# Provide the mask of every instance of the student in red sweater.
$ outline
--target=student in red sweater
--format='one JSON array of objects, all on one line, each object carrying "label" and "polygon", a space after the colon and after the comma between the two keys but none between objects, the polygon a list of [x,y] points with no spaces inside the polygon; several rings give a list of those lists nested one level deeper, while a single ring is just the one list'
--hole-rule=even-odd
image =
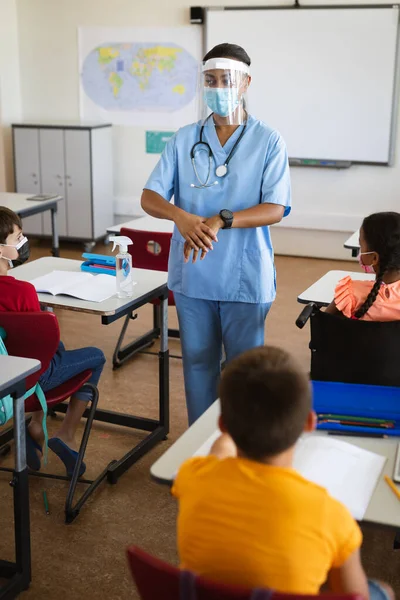
[{"label": "student in red sweater", "polygon": [[[0,311],[31,312],[41,311],[35,288],[28,282],[19,281],[8,274],[8,270],[25,262],[29,257],[29,246],[27,238],[23,236],[21,219],[10,210],[0,206]],[[67,351],[61,342],[48,368],[41,376],[39,382],[44,392],[53,389],[78,374],[88,369],[92,370],[91,383],[97,385],[105,362],[104,354],[99,348],[91,347]],[[56,435],[49,439],[48,447],[57,454],[64,464],[68,476],[72,475],[78,454],[75,449],[75,436],[76,430],[90,397],[91,391],[80,390],[71,397],[66,415]],[[32,419],[27,430],[27,461],[30,468],[37,471],[40,469],[44,435],[42,427],[43,412],[39,411],[32,414]],[[80,477],[87,467],[82,463]]]}]

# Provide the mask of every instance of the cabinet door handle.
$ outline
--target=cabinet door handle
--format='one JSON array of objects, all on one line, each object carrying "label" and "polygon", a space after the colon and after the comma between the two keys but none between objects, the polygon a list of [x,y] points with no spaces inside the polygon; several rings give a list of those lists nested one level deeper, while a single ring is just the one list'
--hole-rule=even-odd
[{"label": "cabinet door handle", "polygon": [[36,179],[37,175],[36,173],[32,173],[31,175],[34,179],[35,177]]},{"label": "cabinet door handle", "polygon": [[60,175],[56,175],[56,178],[61,179],[62,179],[62,176]]},{"label": "cabinet door handle", "polygon": [[71,179],[71,177],[69,175],[65,175],[66,180],[67,179]]}]

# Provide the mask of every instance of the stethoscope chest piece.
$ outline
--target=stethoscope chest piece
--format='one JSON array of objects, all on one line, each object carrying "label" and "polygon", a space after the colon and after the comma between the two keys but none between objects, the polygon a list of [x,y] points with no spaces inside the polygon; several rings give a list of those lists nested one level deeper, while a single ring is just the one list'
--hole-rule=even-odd
[{"label": "stethoscope chest piece", "polygon": [[216,176],[221,178],[226,176],[228,172],[228,168],[226,164],[224,164],[218,166],[215,171]]}]

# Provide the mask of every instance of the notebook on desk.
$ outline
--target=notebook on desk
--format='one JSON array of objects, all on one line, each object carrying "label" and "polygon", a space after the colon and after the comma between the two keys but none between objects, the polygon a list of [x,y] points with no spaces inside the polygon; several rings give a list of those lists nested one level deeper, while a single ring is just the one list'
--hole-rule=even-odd
[{"label": "notebook on desk", "polygon": [[54,295],[68,295],[82,300],[94,302],[101,302],[115,295],[116,293],[116,279],[106,275],[94,275],[84,272],[77,272],[59,271],[55,270],[45,275],[37,278],[30,281],[38,293],[48,293]]},{"label": "notebook on desk", "polygon": [[[301,438],[296,447],[294,461],[294,467],[302,476],[327,489],[331,496],[342,502],[349,510],[355,519],[362,520],[370,502],[387,458],[342,441],[323,436],[309,435]],[[214,442],[219,436],[220,432],[216,431],[209,437],[195,453],[194,456],[204,456],[208,455]]]}]

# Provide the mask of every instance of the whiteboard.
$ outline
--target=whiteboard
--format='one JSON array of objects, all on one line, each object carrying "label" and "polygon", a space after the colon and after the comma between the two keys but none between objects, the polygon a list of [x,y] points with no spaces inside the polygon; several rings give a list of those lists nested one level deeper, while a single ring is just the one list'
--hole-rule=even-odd
[{"label": "whiteboard", "polygon": [[206,21],[206,50],[228,40],[245,48],[251,59],[252,82],[249,91],[249,110],[256,117],[280,131],[286,141],[290,158],[318,159],[367,163],[390,163],[391,135],[396,123],[392,116],[396,84],[396,63],[398,20],[398,7],[382,8],[302,8],[296,9],[208,9]]}]

